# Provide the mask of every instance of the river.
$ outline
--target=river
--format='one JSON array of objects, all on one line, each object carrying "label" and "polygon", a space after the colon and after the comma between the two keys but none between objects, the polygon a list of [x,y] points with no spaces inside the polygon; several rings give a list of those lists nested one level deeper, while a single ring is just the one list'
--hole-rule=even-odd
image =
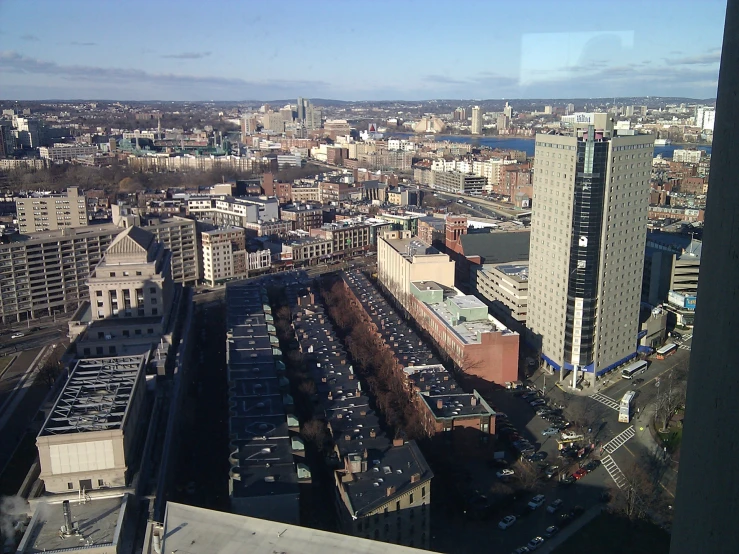
[{"label": "river", "polygon": [[[528,156],[534,156],[535,140],[532,138],[511,138],[489,137],[474,137],[466,135],[442,135],[436,139],[440,141],[446,141],[460,143],[469,143],[475,146],[484,146],[493,149],[509,149],[525,151]],[[671,158],[675,149],[687,148],[690,149],[696,148],[705,151],[710,155],[712,150],[711,146],[703,145],[696,146],[692,145],[673,145],[663,146],[655,146],[654,151],[655,156],[660,154],[666,158]],[[392,137],[408,138],[416,135],[408,133],[391,133]]]}]

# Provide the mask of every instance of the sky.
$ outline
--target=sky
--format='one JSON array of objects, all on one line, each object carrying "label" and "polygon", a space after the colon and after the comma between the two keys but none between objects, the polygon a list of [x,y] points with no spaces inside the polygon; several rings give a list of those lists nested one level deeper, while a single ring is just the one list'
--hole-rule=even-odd
[{"label": "sky", "polygon": [[453,2],[446,0],[281,0],[275,3],[263,0],[127,0],[0,0],[0,98],[23,100],[62,99],[206,101],[274,100],[301,97],[346,100],[380,100],[570,98],[629,96],[673,96],[712,99],[716,94],[726,0],[469,0]]}]

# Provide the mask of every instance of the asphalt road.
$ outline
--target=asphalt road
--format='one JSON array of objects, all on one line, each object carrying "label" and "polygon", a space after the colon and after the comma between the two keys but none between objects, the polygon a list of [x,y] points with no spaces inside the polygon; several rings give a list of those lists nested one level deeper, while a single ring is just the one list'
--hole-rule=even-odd
[{"label": "asphalt road", "polygon": [[[8,332],[0,337],[0,355],[4,355],[41,347],[61,340],[67,336],[68,322],[64,321],[50,322],[46,323],[35,331],[31,331],[21,326],[14,327],[13,330]],[[12,339],[11,335],[17,332],[24,333],[23,337]]]}]

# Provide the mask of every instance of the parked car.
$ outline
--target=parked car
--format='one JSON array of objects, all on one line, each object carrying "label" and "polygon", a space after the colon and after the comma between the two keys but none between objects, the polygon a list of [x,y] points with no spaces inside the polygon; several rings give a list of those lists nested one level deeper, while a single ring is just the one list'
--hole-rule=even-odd
[{"label": "parked car", "polygon": [[547,453],[542,451],[541,451],[531,454],[527,459],[531,462],[537,462],[542,461],[547,457]]},{"label": "parked car", "polygon": [[23,333],[13,333],[15,334],[11,335],[11,339],[14,339],[23,337],[26,335]]},{"label": "parked car", "polygon": [[555,475],[558,473],[559,467],[558,465],[551,465],[547,467],[546,467],[544,471],[545,475],[550,479]]},{"label": "parked car", "polygon": [[530,404],[533,407],[541,406],[546,404],[546,401],[542,399],[538,399],[531,401]]},{"label": "parked car", "polygon": [[530,391],[523,393],[521,396],[522,399],[527,400],[536,396],[536,392],[532,391]]},{"label": "parked car", "polygon": [[587,463],[584,467],[584,468],[587,472],[591,472],[595,470],[601,464],[600,460],[596,460],[594,459]]},{"label": "parked car", "polygon": [[558,435],[560,431],[558,428],[554,427],[550,427],[542,431],[542,436],[554,436]]},{"label": "parked car", "polygon": [[532,539],[531,539],[527,545],[528,549],[531,551],[538,549],[544,542],[543,538],[539,536],[536,537]]},{"label": "parked car", "polygon": [[496,473],[496,477],[500,478],[498,479],[508,478],[514,475],[514,471],[510,469],[502,469]]},{"label": "parked car", "polygon": [[532,510],[537,508],[541,506],[544,502],[545,500],[545,496],[540,494],[533,497],[531,501],[527,504]]},{"label": "parked car", "polygon": [[562,439],[566,440],[570,440],[577,439],[582,437],[583,436],[573,431],[567,431],[562,433]]},{"label": "parked car", "polygon": [[586,475],[587,475],[587,470],[583,469],[585,468],[580,468],[571,475],[577,480],[581,479],[582,478]]},{"label": "parked car", "polygon": [[506,529],[514,524],[517,518],[512,515],[508,515],[510,516],[506,516],[498,523],[498,527],[502,530]]},{"label": "parked car", "polygon": [[575,483],[576,479],[571,475],[567,475],[561,479],[560,483],[564,485],[570,485]]},{"label": "parked car", "polygon": [[525,545],[524,547],[520,547],[515,550],[513,554],[526,554],[530,552],[529,547],[528,549]]},{"label": "parked car", "polygon": [[548,538],[550,538],[557,534],[558,530],[560,529],[556,526],[552,525],[552,526],[547,527],[544,533],[544,535]]},{"label": "parked car", "polygon": [[553,514],[559,510],[563,503],[564,502],[560,499],[556,499],[548,506],[547,507],[547,512]]},{"label": "parked car", "polygon": [[562,528],[570,524],[574,519],[574,517],[569,513],[562,513],[564,514],[560,514],[558,522],[559,523],[559,527]]},{"label": "parked car", "polygon": [[550,408],[546,407],[545,408],[541,408],[536,411],[536,415],[542,417],[550,415],[554,415]]}]

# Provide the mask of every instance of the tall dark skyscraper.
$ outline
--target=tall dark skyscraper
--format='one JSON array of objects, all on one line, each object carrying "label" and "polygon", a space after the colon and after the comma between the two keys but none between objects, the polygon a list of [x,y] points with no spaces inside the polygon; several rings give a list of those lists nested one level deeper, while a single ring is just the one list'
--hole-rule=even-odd
[{"label": "tall dark skyscraper", "polygon": [[529,285],[528,324],[533,340],[541,349],[543,359],[564,379],[572,371],[575,382],[582,377],[592,385],[596,376],[626,362],[636,351],[648,205],[649,183],[653,152],[653,137],[649,135],[615,135],[609,114],[591,114],[591,121],[576,125],[572,135],[537,135],[536,142]]}]

